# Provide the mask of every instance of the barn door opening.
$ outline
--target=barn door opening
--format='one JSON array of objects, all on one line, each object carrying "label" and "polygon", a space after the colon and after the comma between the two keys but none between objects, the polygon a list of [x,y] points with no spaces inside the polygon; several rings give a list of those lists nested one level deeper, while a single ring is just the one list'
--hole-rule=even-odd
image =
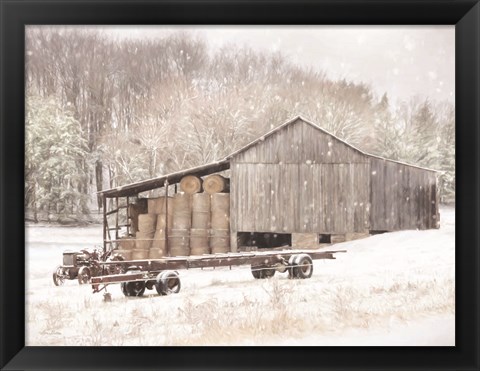
[{"label": "barn door opening", "polygon": [[251,250],[252,247],[256,249],[262,248],[266,248],[287,247],[292,245],[292,238],[291,234],[270,233],[252,232],[238,232],[237,235],[239,250]]}]

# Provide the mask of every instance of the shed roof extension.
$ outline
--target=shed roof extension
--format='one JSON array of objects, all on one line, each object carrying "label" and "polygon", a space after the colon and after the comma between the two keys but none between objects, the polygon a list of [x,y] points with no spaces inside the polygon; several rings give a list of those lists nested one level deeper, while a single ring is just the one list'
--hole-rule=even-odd
[{"label": "shed roof extension", "polygon": [[216,162],[180,171],[172,173],[155,178],[109,189],[98,192],[98,194],[108,198],[117,197],[135,196],[139,193],[162,187],[164,186],[166,181],[170,184],[178,183],[181,179],[183,177],[187,175],[203,176],[226,170],[230,168],[230,161],[226,160],[222,160],[217,162]]}]

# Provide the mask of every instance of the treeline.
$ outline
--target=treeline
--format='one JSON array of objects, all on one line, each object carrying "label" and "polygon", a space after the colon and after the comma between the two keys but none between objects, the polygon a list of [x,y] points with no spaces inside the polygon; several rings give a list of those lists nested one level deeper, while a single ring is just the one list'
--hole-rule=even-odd
[{"label": "treeline", "polygon": [[181,32],[157,39],[139,40],[115,40],[97,31],[54,28],[28,28],[26,40],[26,158],[25,207],[54,215],[88,214],[90,195],[95,191],[161,175],[169,172],[218,160],[297,114],[303,115],[344,140],[366,151],[386,157],[445,171],[440,177],[441,193],[445,200],[454,199],[455,177],[454,165],[455,147],[454,105],[413,98],[393,109],[386,95],[377,98],[368,85],[343,81],[333,81],[323,74],[293,65],[282,55],[261,53],[232,45],[213,53],[203,40]]}]

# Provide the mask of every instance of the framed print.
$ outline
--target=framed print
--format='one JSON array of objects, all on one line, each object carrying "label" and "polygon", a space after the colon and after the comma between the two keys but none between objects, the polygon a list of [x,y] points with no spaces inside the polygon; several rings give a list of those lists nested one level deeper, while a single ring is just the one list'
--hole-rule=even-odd
[{"label": "framed print", "polygon": [[445,369],[478,369],[478,212],[479,36],[480,6],[477,1],[447,2],[239,2],[95,1],[2,2],[2,203],[2,369]]}]

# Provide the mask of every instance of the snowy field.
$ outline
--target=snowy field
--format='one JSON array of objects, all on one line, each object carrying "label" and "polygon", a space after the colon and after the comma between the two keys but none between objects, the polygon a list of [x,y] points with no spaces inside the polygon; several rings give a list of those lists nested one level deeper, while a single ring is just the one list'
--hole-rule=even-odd
[{"label": "snowy field", "polygon": [[346,249],[347,253],[337,254],[337,260],[315,260],[313,278],[306,280],[289,280],[286,274],[277,274],[269,280],[254,280],[248,266],[219,269],[181,271],[182,289],[179,294],[163,297],[148,289],[143,298],[125,298],[117,285],[109,286],[113,302],[104,302],[102,294],[92,294],[90,285],[79,286],[77,281],[67,281],[63,287],[54,287],[51,272],[61,263],[63,250],[75,250],[101,244],[102,231],[100,226],[90,227],[26,226],[27,271],[26,310],[26,345],[117,346],[200,345],[380,345],[433,345],[448,346],[455,345],[455,208],[443,207],[441,211],[441,226],[439,230],[395,232],[335,245],[328,249]]}]

